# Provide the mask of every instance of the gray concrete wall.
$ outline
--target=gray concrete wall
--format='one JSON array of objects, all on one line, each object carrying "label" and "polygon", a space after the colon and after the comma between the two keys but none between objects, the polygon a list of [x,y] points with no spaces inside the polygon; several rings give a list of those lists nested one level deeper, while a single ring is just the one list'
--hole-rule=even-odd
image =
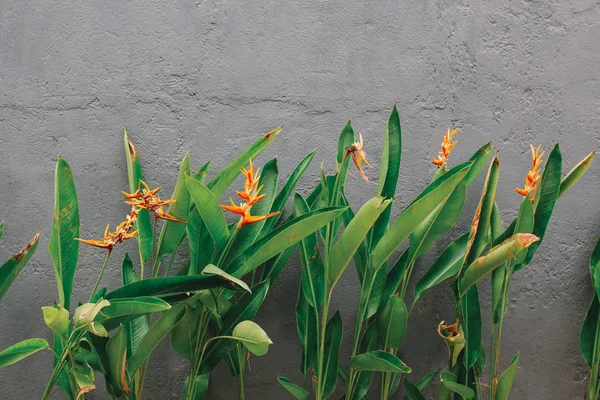
[{"label": "gray concrete wall", "polygon": [[[78,187],[83,237],[97,237],[109,221],[114,226],[126,213],[119,191],[128,187],[122,145],[122,126],[127,125],[141,152],[148,181],[172,192],[180,160],[189,148],[194,169],[211,158],[215,169],[222,167],[258,135],[283,124],[286,130],[257,162],[278,156],[283,176],[307,152],[318,146],[316,160],[298,188],[303,194],[318,181],[318,165],[332,169],[338,133],[349,118],[366,139],[366,149],[375,168],[366,173],[376,175],[386,119],[395,102],[402,117],[404,148],[402,173],[394,208],[394,215],[422,189],[435,168],[430,162],[448,125],[461,128],[451,164],[467,158],[479,145],[491,140],[500,151],[501,169],[498,203],[506,220],[515,215],[520,199],[512,189],[522,184],[529,162],[528,143],[541,144],[547,152],[559,140],[567,169],[598,146],[600,125],[600,52],[600,6],[595,0],[553,1],[309,1],[94,1],[66,2],[5,0],[0,3],[0,217],[6,221],[6,237],[1,244],[3,259],[13,253],[41,227],[43,236],[37,254],[0,304],[0,348],[26,337],[49,337],[39,309],[57,298],[52,267],[46,248],[51,225],[54,165],[59,152],[70,162]],[[578,186],[558,203],[545,240],[533,263],[514,279],[503,345],[503,367],[520,349],[521,363],[512,399],[574,399],[583,397],[586,371],[578,351],[578,332],[592,293],[586,264],[600,228],[598,160]],[[288,397],[275,381],[280,374],[299,381],[299,351],[294,318],[299,272],[296,258],[271,292],[257,319],[275,341],[267,357],[253,358],[247,381],[247,399],[283,399]],[[449,291],[445,286],[426,294],[412,317],[402,355],[418,376],[445,365],[445,348],[434,332],[438,321],[451,318]],[[50,374],[51,354],[40,354],[0,371],[1,399],[38,399]],[[163,345],[153,357],[146,392],[154,399],[180,398],[186,364]],[[332,309],[340,308],[345,323],[344,356],[347,360],[358,292],[356,276],[350,271],[338,286]],[[82,246],[75,298],[84,299],[96,278],[103,252]],[[223,367],[212,377],[210,399],[235,399],[235,384]],[[352,204],[359,205],[376,192],[376,179],[366,184],[354,170],[348,179]],[[481,188],[481,179],[470,189],[466,213],[453,232],[466,231]],[[113,287],[119,283],[118,257],[134,248],[132,242],[119,248],[104,281]],[[483,307],[487,311],[489,288],[483,284]],[[422,270],[435,257],[434,253],[419,265]],[[100,390],[89,399],[104,399]]]}]

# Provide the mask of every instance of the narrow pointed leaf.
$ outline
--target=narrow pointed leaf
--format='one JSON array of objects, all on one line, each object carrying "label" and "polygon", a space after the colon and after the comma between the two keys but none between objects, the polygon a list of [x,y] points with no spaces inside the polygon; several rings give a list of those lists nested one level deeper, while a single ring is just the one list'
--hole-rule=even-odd
[{"label": "narrow pointed leaf", "polygon": [[202,274],[207,275],[213,275],[218,276],[250,293],[251,291],[247,284],[243,281],[239,279],[234,277],[212,264],[210,264],[202,270]]},{"label": "narrow pointed leaf", "polygon": [[514,379],[516,375],[519,361],[519,353],[517,353],[512,360],[510,365],[502,374],[498,382],[497,394],[496,395],[496,400],[508,400],[510,392]]},{"label": "narrow pointed leaf", "polygon": [[406,306],[398,294],[391,297],[390,301],[378,318],[380,334],[380,341],[384,344],[384,348],[398,348],[402,342],[407,328],[408,316],[408,311]]},{"label": "narrow pointed leaf", "polygon": [[110,370],[108,371],[109,377],[109,381],[112,383],[113,389],[117,390],[117,394],[121,394],[123,392],[128,393],[132,390],[129,386],[129,381],[127,375],[126,365],[127,355],[127,333],[125,328],[122,325],[109,340],[106,346],[106,352],[108,356]]},{"label": "narrow pointed leaf", "polygon": [[[145,336],[149,328],[148,319],[144,316],[136,318],[133,320],[124,324],[127,334],[128,343],[127,347],[128,351],[128,358],[134,352],[135,352],[141,339]],[[122,279],[123,285],[126,285],[140,281],[136,273],[132,262],[128,254],[125,255],[122,265]]]},{"label": "narrow pointed leaf", "polygon": [[278,377],[277,380],[289,393],[293,395],[295,399],[300,400],[309,400],[309,393],[305,390],[299,386],[290,382],[288,378],[282,377]]},{"label": "narrow pointed leaf", "polygon": [[326,327],[324,349],[325,349],[323,371],[320,375],[324,381],[321,384],[323,388],[323,398],[327,398],[334,392],[337,382],[339,352],[341,344],[343,332],[343,327],[341,317],[337,311],[332,318],[328,322]]},{"label": "narrow pointed leaf", "polygon": [[147,296],[161,297],[214,288],[223,286],[228,282],[222,278],[217,276],[197,275],[199,276],[176,276],[161,278],[153,278],[143,280],[126,285],[106,295],[106,299],[117,299]]},{"label": "narrow pointed leaf", "polygon": [[303,292],[300,291],[296,309],[296,318],[298,334],[302,349],[301,371],[304,376],[314,363],[317,350],[317,339],[318,335],[317,330],[317,315],[315,310],[307,301]]},{"label": "narrow pointed leaf", "polygon": [[600,303],[598,300],[598,295],[594,293],[593,299],[587,312],[581,329],[580,338],[580,350],[584,360],[589,367],[592,367],[594,360],[594,352],[596,332],[598,328],[598,322],[600,318]]},{"label": "narrow pointed leaf", "polygon": [[13,364],[41,350],[48,349],[50,348],[46,340],[37,338],[29,339],[22,341],[7,348],[0,352],[0,368]]},{"label": "narrow pointed leaf", "polygon": [[215,246],[208,229],[202,219],[198,210],[194,209],[188,216],[188,219],[186,225],[186,231],[188,242],[190,261],[190,267],[187,274],[191,276],[199,274],[202,269],[212,261],[214,254]]},{"label": "narrow pointed leaf", "polygon": [[570,189],[585,173],[590,166],[593,160],[595,154],[595,150],[594,150],[574,167],[561,181],[558,197],[560,197]]},{"label": "narrow pointed leaf", "polygon": [[407,379],[405,380],[404,381],[404,385],[406,392],[406,398],[409,400],[425,400],[425,397],[424,397],[419,389]]},{"label": "narrow pointed leaf", "polygon": [[20,252],[14,255],[0,267],[0,300],[4,295],[15,280],[30,258],[35,252],[38,242],[40,233],[38,232]]},{"label": "narrow pointed leaf", "polygon": [[356,355],[351,361],[351,367],[356,370],[366,370],[383,372],[402,373],[408,373],[412,372],[411,368],[409,367],[393,354],[379,350],[378,350]]}]

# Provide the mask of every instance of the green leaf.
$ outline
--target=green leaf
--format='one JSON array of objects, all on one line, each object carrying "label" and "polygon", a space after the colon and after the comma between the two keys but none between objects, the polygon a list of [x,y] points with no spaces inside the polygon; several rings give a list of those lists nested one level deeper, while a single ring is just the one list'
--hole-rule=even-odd
[{"label": "green leaf", "polygon": [[217,196],[205,185],[191,177],[186,176],[186,184],[192,199],[195,204],[201,218],[210,235],[215,243],[216,250],[220,250],[228,240],[229,232],[225,218],[220,206],[219,207]]},{"label": "green leaf", "polygon": [[[393,199],[395,194],[396,190],[401,162],[402,148],[402,139],[400,119],[395,104],[387,122],[382,156],[380,166],[377,194],[386,199]],[[385,208],[372,228],[371,245],[372,247],[376,245],[387,229],[390,217],[391,208]]]},{"label": "green leaf", "polygon": [[360,209],[356,215],[348,225],[337,242],[332,247],[329,257],[329,284],[334,287],[344,271],[373,225],[377,220],[381,214],[387,207],[391,201],[387,200],[380,196],[376,196],[365,203]]},{"label": "green leaf", "polygon": [[[128,335],[128,343],[127,347],[128,351],[128,358],[136,350],[140,341],[145,335],[149,328],[147,317],[143,316],[134,319],[130,322],[125,323],[125,327]],[[128,254],[125,255],[122,265],[122,280],[124,286],[138,281],[139,280],[134,268],[133,264]]]},{"label": "green leaf", "polygon": [[341,215],[344,209],[337,207],[328,207],[313,211],[293,219],[273,231],[252,245],[245,254],[247,258],[245,261],[239,258],[226,271],[237,277],[241,277],[250,272],[262,264],[319,229]]},{"label": "green leaf", "polygon": [[594,293],[593,299],[585,316],[580,335],[580,350],[584,360],[591,369],[594,363],[594,350],[596,338],[596,334],[600,317],[600,304],[597,293]]},{"label": "green leaf", "polygon": [[600,297],[600,238],[596,243],[592,254],[590,258],[589,265],[591,280],[594,287],[596,295]]},{"label": "green leaf", "polygon": [[69,336],[70,320],[69,312],[64,308],[52,307],[44,306],[42,308],[44,320],[47,326],[57,335],[66,342]]},{"label": "green leaf", "polygon": [[[135,227],[138,232],[137,239],[142,263],[146,262],[150,257],[152,253],[153,239],[153,230],[149,210],[143,209],[139,211],[135,224]],[[139,182],[144,180],[139,153],[133,142],[128,138],[127,129],[124,127],[124,143],[128,177],[129,189],[131,193],[136,192],[139,186]]]},{"label": "green leaf", "polygon": [[298,300],[296,308],[296,318],[298,334],[302,349],[302,354],[301,371],[304,376],[314,363],[317,350],[317,339],[318,335],[317,330],[317,316],[316,311],[309,303],[306,299],[304,293],[301,291],[298,296]]},{"label": "green leaf", "polygon": [[[299,246],[301,259],[301,288],[304,294],[306,300],[313,308],[319,308],[323,300],[325,279],[324,278],[324,268],[318,244],[317,232],[307,235],[306,238],[299,242]],[[298,217],[311,211],[304,198],[300,194],[295,193],[293,201],[294,213],[294,217]]]},{"label": "green leaf", "polygon": [[343,129],[339,137],[338,142],[338,149],[337,153],[336,158],[337,165],[341,165],[343,163],[346,152],[347,147],[353,144],[355,137],[351,121],[349,120]]},{"label": "green leaf", "polygon": [[[190,171],[189,152],[187,152],[181,164],[180,169],[179,176],[175,186],[174,192],[171,198],[176,202],[170,205],[167,212],[173,216],[183,220],[187,220],[190,209],[191,200],[189,192],[186,186],[186,177],[190,175]],[[180,222],[165,220],[161,230],[158,242],[158,257],[161,258],[166,254],[170,254],[175,252],[185,233],[186,229],[186,224]]]},{"label": "green leaf", "polygon": [[513,258],[522,250],[528,247],[540,239],[537,236],[525,233],[516,233],[508,239],[490,250],[487,254],[478,258],[467,267],[460,281],[460,296],[467,292],[469,288],[476,284],[477,282],[490,273],[496,268]]},{"label": "green leaf", "polygon": [[352,369],[357,370],[376,371],[398,373],[408,373],[412,372],[411,368],[409,367],[393,354],[379,350],[369,352],[360,354],[352,358],[350,365]]},{"label": "green leaf", "polygon": [[162,315],[149,329],[145,336],[141,340],[136,351],[130,357],[127,364],[127,373],[131,375],[135,374],[145,361],[150,357],[151,353],[158,344],[181,319],[183,317],[185,310],[185,301],[173,307]]},{"label": "green leaf", "polygon": [[171,347],[178,353],[182,355],[189,360],[192,361],[197,341],[196,342],[197,333],[200,328],[199,325],[200,313],[196,307],[190,306],[188,305],[185,310],[185,313],[179,324],[174,327],[171,336]]},{"label": "green leaf", "polygon": [[128,284],[114,291],[107,294],[106,298],[110,300],[136,297],[147,296],[161,297],[220,287],[228,282],[222,278],[217,276],[197,275],[199,276],[177,276],[158,278],[151,278]]},{"label": "green leaf", "polygon": [[28,339],[15,344],[0,352],[0,368],[13,364],[41,350],[48,349],[50,348],[46,340],[37,338],[31,338],[33,339]]},{"label": "green leaf", "polygon": [[259,356],[265,355],[268,351],[269,346],[273,343],[264,330],[259,325],[254,322],[249,320],[245,320],[237,324],[233,330],[232,336],[238,340],[253,354]]},{"label": "green leaf", "polygon": [[429,185],[421,195],[410,205],[404,210],[383,236],[373,251],[372,256],[372,263],[374,268],[377,269],[391,256],[396,249],[425,218],[442,202],[450,195],[459,183],[463,180],[469,169],[471,164],[467,163],[463,163],[455,167]]},{"label": "green leaf", "polygon": [[2,239],[4,230],[4,221],[0,222],[0,239]]},{"label": "green leaf", "polygon": [[193,178],[200,181],[200,182],[204,183],[205,180],[208,174],[208,172],[210,168],[211,161],[209,160],[194,173]]},{"label": "green leaf", "polygon": [[303,176],[315,155],[316,150],[313,150],[297,165],[288,178],[286,182],[275,198],[269,212],[279,212],[279,214],[267,219],[264,224],[260,233],[259,238],[267,234],[273,230],[276,224],[280,219],[286,203],[293,191],[300,178]]},{"label": "green leaf", "polygon": [[148,314],[165,311],[172,307],[165,301],[155,297],[137,297],[135,298],[111,300],[110,305],[101,310],[98,315],[97,320],[105,326],[108,331],[116,328],[120,325],[130,321],[138,317]]},{"label": "green leaf", "polygon": [[[514,233],[530,233],[533,231],[534,223],[534,210],[529,195],[523,199],[521,203],[515,226]],[[512,264],[516,264],[515,268],[515,272],[521,270],[525,265],[523,262],[527,254],[527,251],[521,251],[515,258]]]},{"label": "green leaf", "polygon": [[541,178],[538,189],[538,194],[536,197],[536,202],[533,234],[539,238],[539,241],[531,245],[527,253],[524,263],[529,264],[541,242],[543,238],[554,208],[560,190],[562,170],[562,156],[558,144],[556,144],[549,156]]},{"label": "green leaf", "polygon": [[479,298],[477,286],[472,286],[460,300],[461,304],[463,318],[462,323],[466,342],[464,362],[467,369],[472,367],[476,362],[478,360],[481,349],[482,331],[482,322]]},{"label": "green leaf", "polygon": [[300,400],[309,400],[309,393],[299,386],[292,383],[287,378],[283,377],[278,377],[277,380],[289,393],[293,395],[295,399]]},{"label": "green leaf", "polygon": [[40,233],[38,232],[25,247],[18,253],[14,255],[0,267],[0,300],[2,298],[30,258],[35,252],[38,242]]},{"label": "green leaf", "polygon": [[59,156],[56,167],[55,184],[55,194],[54,215],[51,233],[48,247],[54,267],[59,295],[60,305],[69,310],[78,258],[79,244],[75,239],[79,237],[79,230],[80,226],[78,205],[75,187],[71,170],[66,160]]},{"label": "green leaf", "polygon": [[109,380],[112,384],[114,390],[116,390],[118,395],[122,394],[123,391],[128,392],[130,391],[127,375],[126,365],[127,355],[127,333],[125,328],[122,325],[109,340],[106,346],[106,352],[108,356],[109,367],[110,369],[108,372],[109,376]]},{"label": "green leaf", "polygon": [[465,181],[468,187],[479,174],[487,162],[491,154],[491,142],[488,143],[479,148],[470,158],[468,161],[472,162],[472,166],[465,178]]},{"label": "green leaf", "polygon": [[408,311],[406,306],[399,295],[393,295],[378,319],[380,332],[380,341],[384,344],[384,348],[398,348],[402,342],[407,328],[408,316]]},{"label": "green leaf", "polygon": [[513,382],[516,375],[519,361],[519,353],[517,353],[512,360],[510,365],[502,374],[498,382],[498,386],[496,396],[496,400],[508,400],[510,391],[512,387]]},{"label": "green leaf", "polygon": [[197,209],[193,209],[188,216],[188,219],[186,225],[186,231],[188,242],[190,261],[190,266],[188,274],[192,276],[198,274],[204,267],[210,263],[213,258],[214,252],[214,243],[208,229],[204,223]]},{"label": "green leaf", "polygon": [[212,275],[220,277],[226,280],[227,282],[238,286],[244,290],[251,293],[251,291],[247,284],[243,281],[230,275],[213,264],[209,264],[202,270],[202,274],[207,275]]},{"label": "green leaf", "polygon": [[467,244],[469,237],[469,233],[465,233],[450,244],[441,254],[431,267],[418,282],[415,287],[413,304],[416,303],[417,299],[426,291],[458,273],[463,263]]},{"label": "green leaf", "polygon": [[407,379],[404,379],[404,384],[407,395],[406,394],[406,399],[411,400],[425,400],[425,397],[424,397],[419,389]]},{"label": "green leaf", "polygon": [[595,154],[595,150],[594,150],[574,167],[561,181],[558,197],[560,197],[570,189],[584,174],[590,166],[593,160]]},{"label": "green leaf", "polygon": [[338,311],[336,312],[326,325],[324,349],[324,360],[322,373],[317,372],[318,376],[321,376],[322,398],[327,398],[334,392],[337,382],[337,376],[339,352],[341,344],[343,332],[343,327],[341,317]]},{"label": "green leaf", "polygon": [[[359,346],[359,353],[364,353],[376,350],[379,343],[379,327],[377,323],[374,322],[369,324],[364,333]],[[352,400],[357,399],[362,399],[366,396],[372,381],[375,371],[358,371],[353,386]]]},{"label": "green leaf", "polygon": [[231,184],[239,174],[240,169],[248,165],[249,160],[253,159],[267,147],[281,131],[283,127],[279,127],[264,135],[251,145],[232,162],[217,174],[207,185],[216,198],[220,197]]},{"label": "green leaf", "polygon": [[[196,382],[194,388],[194,393],[191,394],[191,398],[186,400],[204,400],[208,391],[209,376],[207,373],[202,375],[198,375],[194,377]],[[189,383],[190,376],[187,376],[184,385],[184,393],[187,393],[187,390]]]}]

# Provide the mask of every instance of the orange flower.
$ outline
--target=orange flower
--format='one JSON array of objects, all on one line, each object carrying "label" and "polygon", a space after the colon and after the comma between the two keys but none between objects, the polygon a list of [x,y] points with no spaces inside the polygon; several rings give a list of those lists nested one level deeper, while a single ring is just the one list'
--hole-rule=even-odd
[{"label": "orange flower", "polygon": [[175,203],[175,200],[162,200],[155,194],[162,188],[160,187],[150,190],[149,186],[144,181],[140,180],[138,184],[138,188],[136,192],[130,194],[125,192],[122,192],[126,201],[126,203],[137,209],[144,209],[154,212],[155,218],[178,222],[185,223],[185,220],[180,219],[165,212],[163,208],[165,206]]},{"label": "orange flower", "polygon": [[524,188],[515,188],[515,192],[516,192],[524,197],[531,193],[530,199],[533,203],[537,184],[540,178],[539,168],[542,163],[542,159],[544,152],[540,153],[541,145],[534,149],[533,145],[530,145],[532,156],[532,160],[531,169],[527,173]]},{"label": "orange flower", "polygon": [[352,152],[352,159],[358,170],[363,178],[368,182],[368,178],[364,172],[362,168],[362,162],[363,162],[372,169],[372,167],[367,160],[365,151],[363,149],[363,138],[361,134],[359,134],[359,141],[355,142],[346,149],[346,156]]},{"label": "orange flower", "polygon": [[221,208],[228,211],[241,216],[240,224],[238,225],[238,229],[245,225],[265,220],[275,215],[279,214],[279,212],[274,212],[261,216],[253,216],[250,211],[253,205],[257,203],[265,197],[265,194],[259,194],[263,186],[257,187],[260,176],[260,167],[254,170],[254,166],[251,160],[250,160],[248,169],[242,168],[241,173],[245,176],[244,191],[242,192],[236,192],[238,196],[247,202],[236,205],[232,198],[230,198],[231,205],[221,205]]},{"label": "orange flower", "polygon": [[457,133],[458,129],[454,128],[451,132],[449,128],[443,138],[442,147],[438,158],[433,158],[433,163],[439,167],[443,166],[447,161],[452,149],[458,142],[456,141],[452,141],[453,136]]},{"label": "orange flower", "polygon": [[105,228],[104,237],[100,240],[95,240],[75,238],[81,242],[93,246],[108,249],[109,253],[110,253],[115,245],[124,241],[125,240],[136,237],[138,233],[137,231],[132,231],[134,223],[137,218],[138,210],[133,206],[131,212],[126,216],[126,220],[121,223],[114,232],[109,232],[109,225]]}]

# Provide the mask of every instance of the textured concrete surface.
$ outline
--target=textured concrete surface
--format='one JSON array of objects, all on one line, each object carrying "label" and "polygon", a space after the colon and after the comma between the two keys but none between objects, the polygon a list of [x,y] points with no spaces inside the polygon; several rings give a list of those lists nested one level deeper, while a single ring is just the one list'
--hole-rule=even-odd
[{"label": "textured concrete surface", "polygon": [[[56,299],[54,275],[46,248],[52,215],[53,172],[57,154],[62,154],[71,163],[80,199],[82,236],[98,237],[108,221],[114,226],[126,212],[119,191],[128,187],[122,145],[122,125],[127,125],[141,152],[148,181],[172,192],[180,160],[189,148],[194,169],[211,158],[215,169],[222,167],[258,135],[283,124],[286,130],[257,162],[279,155],[284,177],[305,153],[318,146],[317,158],[298,189],[304,193],[317,182],[320,162],[332,170],[337,135],[349,117],[362,134],[376,175],[386,119],[393,103],[397,103],[402,119],[404,150],[402,172],[394,215],[423,188],[435,168],[430,162],[448,125],[461,128],[451,164],[466,158],[480,145],[490,140],[501,150],[501,181],[497,201],[506,220],[514,216],[520,200],[512,188],[522,184],[529,161],[528,143],[542,143],[545,151],[560,140],[567,169],[598,145],[600,125],[600,52],[600,4],[597,0],[501,1],[287,1],[93,1],[67,2],[3,0],[0,5],[0,217],[6,221],[6,237],[1,244],[3,259],[19,249],[41,226],[43,234],[38,252],[0,304],[0,348],[26,337],[49,336],[39,309]],[[519,274],[513,284],[503,345],[503,367],[519,349],[522,360],[511,399],[574,399],[583,397],[586,371],[578,350],[578,331],[592,293],[587,272],[587,260],[600,230],[599,170],[598,160],[578,186],[558,203],[545,240],[531,266]],[[288,397],[275,381],[280,374],[299,381],[299,348],[293,316],[299,275],[297,259],[282,275],[257,318],[275,342],[267,356],[253,359],[247,382],[247,399],[283,399]],[[411,320],[402,355],[418,376],[445,365],[445,348],[434,332],[438,321],[452,317],[447,286],[424,295]],[[50,374],[51,354],[39,354],[0,372],[3,399],[38,399]],[[180,398],[186,363],[162,346],[153,358],[146,392],[154,399]],[[349,272],[338,286],[333,309],[340,308],[346,328],[343,348],[346,359],[356,307],[357,279]],[[99,270],[102,253],[82,246],[75,299],[85,299]],[[211,378],[210,399],[235,399],[235,383],[223,368]],[[358,206],[376,192],[376,180],[367,184],[353,171],[349,179],[351,201]],[[480,180],[470,189],[466,212],[453,232],[465,232],[482,187]],[[104,281],[114,287],[119,281],[118,257],[133,246],[119,248]],[[483,307],[487,311],[489,288],[482,284]],[[419,266],[424,269],[440,250],[439,246]],[[100,390],[88,398],[104,399]]]}]

